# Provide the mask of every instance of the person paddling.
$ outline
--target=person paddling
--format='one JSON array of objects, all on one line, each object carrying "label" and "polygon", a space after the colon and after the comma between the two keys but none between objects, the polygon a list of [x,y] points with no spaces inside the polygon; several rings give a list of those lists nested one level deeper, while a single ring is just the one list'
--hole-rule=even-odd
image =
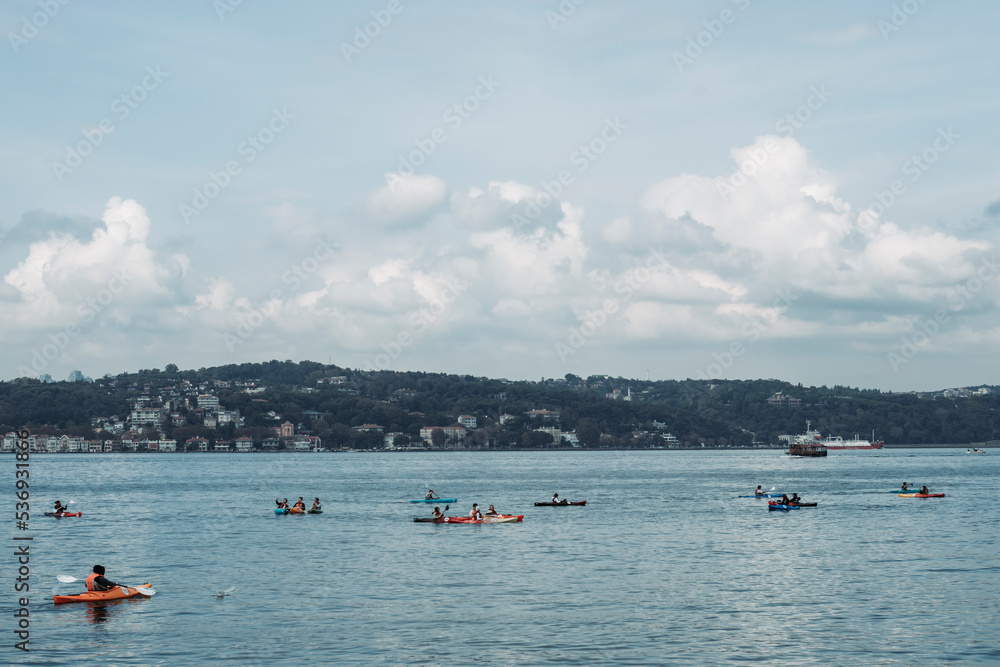
[{"label": "person paddling", "polygon": [[443,520],[444,516],[442,512],[438,506],[435,506],[432,513],[432,520],[439,521]]},{"label": "person paddling", "polygon": [[793,493],[792,497],[789,500],[789,504],[792,505],[798,505],[801,499],[800,498],[797,493]]},{"label": "person paddling", "polygon": [[112,589],[119,585],[115,582],[110,581],[104,577],[105,569],[102,565],[95,565],[92,572],[87,578],[86,583],[88,591],[107,591]]},{"label": "person paddling", "polygon": [[492,504],[490,504],[488,509],[485,514],[487,516],[497,516],[499,515]]},{"label": "person paddling", "polygon": [[432,489],[430,490],[429,490],[425,496],[425,500],[434,500],[439,499],[439,498]]},{"label": "person paddling", "polygon": [[305,506],[304,502],[303,497],[299,497],[297,501],[294,506],[294,508],[304,511],[305,511]]},{"label": "person paddling", "polygon": [[322,509],[319,498],[315,498],[311,509],[314,511],[321,511]]},{"label": "person paddling", "polygon": [[469,518],[478,519],[476,520],[482,519],[482,515],[479,509],[478,504],[474,503],[471,510],[469,514]]},{"label": "person paddling", "polygon": [[554,494],[551,501],[553,504],[569,504],[569,501],[565,499],[560,499],[558,493],[554,493]]},{"label": "person paddling", "polygon": [[66,512],[68,508],[66,506],[62,505],[61,501],[57,500],[54,506],[54,514],[58,517],[62,516],[64,512]]},{"label": "person paddling", "polygon": [[783,494],[781,500],[781,504],[784,505],[789,505],[790,502],[788,496],[785,494]]},{"label": "person paddling", "polygon": [[929,490],[927,486],[925,485],[920,489],[919,493],[923,495],[927,495],[929,494]]},{"label": "person paddling", "polygon": [[903,491],[905,491],[909,490],[909,484],[907,483],[903,483],[901,488],[902,488]]},{"label": "person paddling", "polygon": [[759,496],[764,495],[764,493],[762,489],[762,485],[758,485],[754,493],[755,496]]}]

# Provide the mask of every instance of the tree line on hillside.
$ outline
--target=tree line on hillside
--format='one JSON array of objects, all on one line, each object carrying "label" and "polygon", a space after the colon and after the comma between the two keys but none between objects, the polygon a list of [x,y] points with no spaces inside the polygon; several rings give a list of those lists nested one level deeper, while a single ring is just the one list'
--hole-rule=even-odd
[{"label": "tree line on hillside", "polygon": [[[167,436],[179,440],[196,436],[228,439],[240,435],[264,433],[275,426],[271,412],[329,441],[358,446],[375,443],[377,434],[354,431],[355,426],[374,423],[417,440],[422,426],[449,426],[462,414],[476,415],[487,428],[485,435],[501,446],[547,446],[544,433],[526,434],[539,425],[523,419],[529,410],[546,409],[560,413],[558,425],[565,431],[576,430],[583,446],[641,446],[656,442],[655,434],[666,429],[685,444],[730,445],[777,442],[777,435],[804,432],[807,420],[825,435],[875,437],[891,444],[962,444],[1000,438],[1000,397],[994,394],[964,398],[931,398],[844,387],[805,387],[774,380],[730,381],[673,380],[648,381],[600,376],[585,378],[573,375],[535,382],[418,372],[360,371],[312,362],[270,361],[182,371],[174,365],[85,382],[42,383],[26,379],[0,383],[0,426],[5,432],[20,427],[57,429],[71,435],[96,436],[89,424],[92,417],[129,414],[129,400],[145,392],[154,397],[163,389],[187,381],[195,386],[216,381],[253,382],[267,391],[251,394],[236,386],[210,388],[227,410],[239,410],[245,421],[242,432],[230,424],[208,430],[192,412],[183,426],[166,427]],[[802,405],[771,406],[767,399],[778,392],[795,397]],[[503,413],[516,418],[503,426],[498,423]],[[607,398],[616,391],[632,400]],[[341,378],[338,384],[320,382],[331,377]],[[304,418],[306,411],[320,414],[320,418]]]}]

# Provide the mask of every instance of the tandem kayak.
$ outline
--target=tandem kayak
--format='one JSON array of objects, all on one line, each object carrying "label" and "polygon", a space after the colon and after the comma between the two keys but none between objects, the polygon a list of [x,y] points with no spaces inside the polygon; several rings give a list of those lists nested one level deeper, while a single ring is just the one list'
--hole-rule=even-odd
[{"label": "tandem kayak", "polygon": [[[147,597],[156,592],[149,589],[151,584],[147,583],[139,587],[131,587],[119,586],[107,591],[87,591],[83,593],[72,595],[53,595],[54,604],[59,604],[75,602],[102,602],[139,597]],[[139,591],[138,588],[148,589],[144,593]]]},{"label": "tandem kayak", "polygon": [[535,502],[533,506],[585,506],[588,501],[579,501],[575,502],[561,502],[557,503],[549,502]]},{"label": "tandem kayak", "polygon": [[784,505],[776,503],[770,502],[768,504],[768,511],[784,511],[801,509],[801,506],[795,505]]},{"label": "tandem kayak", "polygon": [[495,516],[485,516],[481,519],[475,519],[468,517],[419,518],[414,518],[413,521],[417,523],[443,523],[466,524],[510,523],[520,522],[523,521],[523,515],[497,515]]},{"label": "tandem kayak", "polygon": [[410,500],[409,503],[437,503],[435,502],[444,503],[448,503],[457,502],[457,498],[437,498],[433,499],[428,499]]},{"label": "tandem kayak", "polygon": [[498,516],[485,516],[481,519],[475,519],[468,517],[444,517],[442,523],[480,524],[495,523],[510,523],[521,522],[523,519],[523,515],[500,515]]},{"label": "tandem kayak", "polygon": [[314,509],[310,509],[306,512],[309,514],[321,514],[324,512],[321,510]]},{"label": "tandem kayak", "polygon": [[274,511],[275,514],[282,515],[289,514],[290,510],[287,508],[275,508]]},{"label": "tandem kayak", "polygon": [[72,513],[68,512],[59,514],[52,512],[45,512],[44,516],[59,518],[66,517],[81,517],[83,512]]},{"label": "tandem kayak", "polygon": [[764,493],[766,494],[754,495],[739,495],[738,498],[780,498],[786,494],[780,493]]},{"label": "tandem kayak", "polygon": [[920,498],[941,498],[945,497],[945,494],[931,494],[909,493],[899,493],[898,495],[899,497]]}]

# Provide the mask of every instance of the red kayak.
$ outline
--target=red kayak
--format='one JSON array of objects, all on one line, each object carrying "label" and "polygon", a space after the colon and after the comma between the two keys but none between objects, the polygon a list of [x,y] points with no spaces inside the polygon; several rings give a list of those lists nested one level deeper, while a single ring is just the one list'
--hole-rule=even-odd
[{"label": "red kayak", "polygon": [[148,597],[153,593],[149,588],[152,584],[146,583],[141,587],[146,589],[145,593],[141,592],[134,587],[117,586],[110,590],[106,591],[87,591],[83,593],[72,595],[53,595],[54,604],[59,604],[75,602],[102,602],[132,598],[137,596]]},{"label": "red kayak", "polygon": [[82,517],[82,512],[73,513],[69,512],[66,512],[59,514],[52,512],[45,512],[44,515],[46,516],[58,518],[67,517]]},{"label": "red kayak", "polygon": [[485,516],[481,519],[476,519],[468,517],[446,517],[439,523],[472,524],[503,523],[510,523],[521,522],[523,519],[523,515],[498,515],[496,516]]},{"label": "red kayak", "polygon": [[560,502],[556,503],[550,502],[535,502],[533,506],[582,506],[586,505],[587,501],[578,501],[576,502]]},{"label": "red kayak", "polygon": [[945,497],[945,494],[931,494],[909,493],[901,493],[897,495],[900,497],[923,498],[941,498]]}]

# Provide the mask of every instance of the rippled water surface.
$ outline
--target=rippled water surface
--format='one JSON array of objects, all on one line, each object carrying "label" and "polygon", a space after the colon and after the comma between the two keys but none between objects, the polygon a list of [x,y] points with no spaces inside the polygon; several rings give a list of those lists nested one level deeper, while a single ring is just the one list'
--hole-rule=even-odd
[{"label": "rippled water surface", "polygon": [[[999,449],[982,456],[944,449],[830,453],[826,459],[797,459],[776,451],[471,453],[239,455],[53,455],[32,457],[31,654],[12,649],[13,557],[6,556],[2,607],[7,633],[0,663],[68,664],[99,659],[126,665],[249,664],[498,664],[883,664],[1000,663]],[[100,606],[52,605],[51,594],[79,591],[54,579],[58,573],[84,578],[95,563],[103,563],[114,581],[155,584],[155,597]],[[431,507],[406,503],[430,488],[459,501],[448,514],[467,513],[473,501],[525,516],[523,523],[498,525],[416,525],[411,518],[428,515]],[[767,511],[764,501],[736,498],[758,484],[800,494],[820,507],[784,513]],[[274,496],[324,500],[324,515],[274,516]],[[888,492],[906,481],[926,484],[944,499],[907,499]],[[57,497],[85,514],[79,520],[42,518]],[[587,507],[532,507],[553,494],[588,501]],[[8,494],[13,495],[13,457],[8,457]],[[235,585],[228,598],[213,595]]]}]

